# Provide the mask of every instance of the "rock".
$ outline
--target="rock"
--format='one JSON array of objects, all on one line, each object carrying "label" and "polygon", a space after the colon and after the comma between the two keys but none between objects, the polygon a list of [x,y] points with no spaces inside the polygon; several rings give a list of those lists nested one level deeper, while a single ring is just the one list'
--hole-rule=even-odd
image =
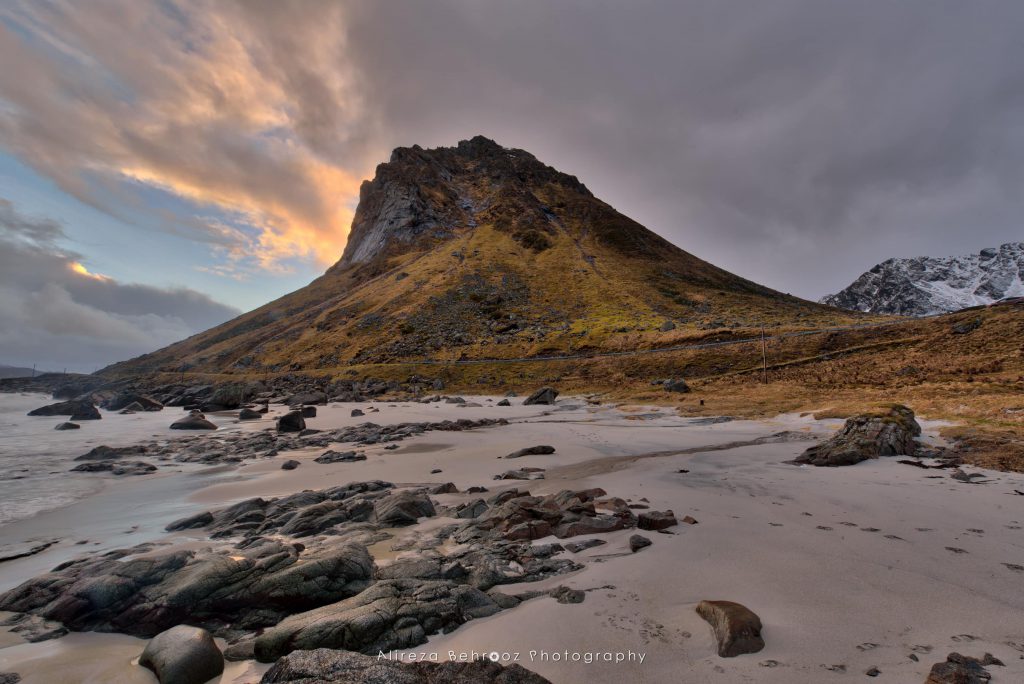
[{"label": "rock", "polygon": [[979,328],[982,324],[982,320],[979,316],[969,321],[962,322],[951,327],[951,333],[957,335],[965,335]]},{"label": "rock", "polygon": [[140,403],[136,402],[132,402],[118,412],[123,415],[133,414],[140,411],[144,411],[144,409]]},{"label": "rock", "polygon": [[559,586],[549,591],[549,595],[559,603],[566,604],[575,604],[582,603],[586,597],[583,591],[564,586]]},{"label": "rock", "polygon": [[451,661],[436,662],[426,661],[407,662],[334,649],[294,651],[282,657],[263,675],[260,684],[323,684],[327,682],[346,683],[364,682],[371,684],[476,684],[484,682],[495,684],[552,684],[548,680],[516,664],[504,666],[485,658],[465,662]]},{"label": "rock", "polygon": [[535,391],[523,401],[523,405],[547,405],[554,404],[559,392],[553,388],[546,386]]},{"label": "rock", "polygon": [[322,405],[328,403],[328,396],[325,392],[319,391],[309,391],[294,394],[287,398],[285,402],[288,406],[317,405]]},{"label": "rock", "polygon": [[224,672],[224,658],[209,632],[203,629],[184,625],[179,625],[157,635],[146,646],[139,660],[139,665],[148,668],[155,673],[160,684],[204,684]]},{"label": "rock", "polygon": [[527,467],[514,470],[509,470],[494,476],[494,480],[529,480],[544,479],[544,468]]},{"label": "rock", "polygon": [[510,400],[506,399],[501,399],[496,405],[496,406],[505,407],[511,406]]},{"label": "rock", "polygon": [[377,501],[374,507],[374,519],[380,524],[391,527],[405,526],[415,524],[420,517],[433,517],[436,513],[434,506],[425,492],[417,490],[402,490],[392,493]]},{"label": "rock", "polygon": [[501,611],[500,606],[484,592],[473,587],[444,580],[395,579],[380,581],[362,593],[337,603],[288,617],[275,626],[268,628],[256,639],[255,654],[259,662],[271,662],[292,651],[323,648],[342,649],[376,655],[380,651],[409,648],[425,643],[429,635],[452,630],[470,620],[489,616]]},{"label": "rock", "polygon": [[445,388],[445,384],[442,378],[438,378],[433,381],[431,386],[434,391],[443,391]]},{"label": "rock", "polygon": [[305,421],[300,411],[291,411],[278,418],[277,423],[277,432],[300,432],[306,429]]},{"label": "rock", "polygon": [[946,661],[932,666],[925,684],[985,684],[991,681],[992,675],[985,669],[985,665],[1003,665],[989,653],[981,659],[966,656],[953,652],[948,655]]},{"label": "rock", "polygon": [[165,528],[166,531],[178,531],[188,529],[202,528],[213,522],[214,518],[211,512],[207,511],[196,515],[190,516],[176,520],[168,524]]},{"label": "rock", "polygon": [[303,418],[311,418],[317,416],[317,410],[316,406],[304,406],[299,409]]},{"label": "rock", "polygon": [[665,529],[669,527],[677,525],[677,521],[672,510],[666,511],[645,511],[640,514],[637,521],[637,528],[644,530],[655,531]]},{"label": "rock", "polygon": [[675,323],[670,320],[666,320],[660,327],[660,332],[667,332],[676,329]]},{"label": "rock", "polygon": [[365,416],[365,414],[362,410],[357,408],[358,409],[352,409],[350,415],[352,417],[361,417]]},{"label": "rock", "polygon": [[443,470],[438,468],[437,468],[430,470],[430,474],[438,474],[443,472]]},{"label": "rock", "polygon": [[666,391],[680,393],[686,393],[690,392],[690,386],[681,378],[679,379],[674,379],[666,380],[663,384],[663,386]]},{"label": "rock", "polygon": [[848,419],[841,430],[833,437],[806,450],[794,463],[830,467],[851,465],[867,460],[885,456],[904,455],[913,456],[918,446],[916,439],[922,432],[910,408],[896,404],[881,412],[861,414]]},{"label": "rock", "polygon": [[876,667],[872,667],[866,670],[864,674],[869,677],[878,677],[882,672]]},{"label": "rock", "polygon": [[551,446],[543,445],[528,447],[520,449],[505,456],[504,458],[509,459],[519,458],[528,455],[546,455],[555,453],[555,448]]},{"label": "rock", "polygon": [[572,553],[578,553],[581,551],[591,548],[607,544],[605,540],[596,538],[575,542],[569,542],[564,545],[564,548]]},{"label": "rock", "polygon": [[296,469],[300,465],[301,465],[299,461],[293,459],[289,459],[282,463],[281,468],[283,470],[292,470]]},{"label": "rock", "polygon": [[76,420],[75,416],[79,416],[81,420],[92,419],[97,419],[101,418],[100,414],[92,402],[87,400],[76,400],[78,399],[51,404],[31,411],[26,415],[33,416],[72,416],[72,420]]},{"label": "rock", "polygon": [[718,643],[718,655],[722,657],[732,657],[747,653],[755,653],[760,651],[766,646],[761,636],[762,625],[758,616],[743,605],[728,601],[701,601],[696,608],[697,613],[711,625]]},{"label": "rock", "polygon": [[59,424],[53,429],[60,431],[80,429],[81,426],[75,423],[71,422],[63,422]]},{"label": "rock", "polygon": [[352,451],[340,452],[332,450],[328,450],[314,460],[318,463],[325,464],[343,462],[352,462],[366,460],[365,454]]},{"label": "rock", "polygon": [[125,410],[154,412],[163,410],[164,404],[148,396],[138,394],[134,392],[123,392],[103,404],[106,409],[113,411],[121,411]]},{"label": "rock", "polygon": [[694,525],[699,524],[697,520],[691,516],[687,515],[681,520],[685,524]]},{"label": "rock", "polygon": [[146,447],[141,445],[136,445],[125,447],[111,447],[104,445],[95,447],[85,454],[76,457],[75,461],[114,460],[121,459],[125,457],[141,456],[147,453]]},{"label": "rock", "polygon": [[0,672],[0,684],[19,684],[21,681],[21,676],[16,673],[12,673]]},{"label": "rock", "polygon": [[141,461],[96,461],[83,463],[71,469],[71,472],[85,472],[89,473],[104,472],[109,472],[116,476],[128,476],[149,474],[156,471],[157,467],[151,464]]},{"label": "rock", "polygon": [[216,430],[218,426],[206,419],[204,415],[200,413],[195,413],[180,419],[171,424],[170,429],[179,430]]},{"label": "rock", "polygon": [[244,421],[253,420],[262,420],[263,414],[256,410],[248,408],[243,408],[239,413],[239,419]]},{"label": "rock", "polygon": [[636,534],[629,537],[629,542],[630,550],[634,553],[642,549],[652,545],[652,541],[648,538],[641,535]]}]

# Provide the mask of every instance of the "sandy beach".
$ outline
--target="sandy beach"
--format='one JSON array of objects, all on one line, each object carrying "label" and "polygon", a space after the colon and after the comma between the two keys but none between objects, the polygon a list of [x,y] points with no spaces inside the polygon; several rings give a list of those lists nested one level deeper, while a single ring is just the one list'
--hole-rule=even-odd
[{"label": "sandy beach", "polygon": [[[98,491],[67,506],[0,527],[0,544],[12,546],[46,538],[60,541],[38,554],[0,564],[0,590],[6,590],[77,555],[153,541],[177,546],[206,541],[202,530],[163,533],[169,521],[257,496],[265,498],[377,479],[403,486],[452,482],[460,492],[431,496],[440,508],[469,501],[468,486],[485,486],[491,495],[513,487],[539,495],[597,487],[628,502],[697,519],[648,536],[654,544],[631,554],[628,529],[597,535],[608,543],[567,556],[583,564],[582,570],[515,587],[516,592],[564,585],[586,591],[584,602],[570,605],[540,597],[463,626],[396,655],[446,659],[464,653],[498,653],[504,662],[516,662],[556,682],[819,682],[861,680],[874,667],[879,682],[920,682],[951,650],[978,657],[989,651],[1006,665],[989,668],[995,683],[1024,680],[1024,495],[1024,475],[984,471],[974,483],[952,480],[947,471],[912,468],[886,457],[843,468],[800,467],[785,463],[843,423],[790,414],[763,421],[680,418],[672,408],[594,405],[570,396],[551,406],[495,406],[500,397],[465,397],[473,404],[377,402],[323,406],[307,424],[317,429],[451,419],[506,418],[510,424],[457,432],[426,432],[392,444],[358,447],[367,460],[328,464],[314,462],[323,448],[310,448],[231,466],[161,468],[156,475],[104,482]],[[18,672],[27,684],[53,682],[155,682],[150,672],[133,664],[145,641],[117,634],[78,633],[33,645],[8,632],[0,632],[0,672]],[[736,600],[760,615],[766,647],[761,652],[727,659],[716,656],[712,631],[693,609],[702,599]],[[428,534],[454,519],[441,514],[393,532],[395,538],[369,547],[379,568],[411,554],[398,541]],[[220,682],[256,682],[267,666],[246,661],[230,663]],[[544,468],[544,480],[493,480],[495,474],[521,466]],[[517,449],[542,444],[556,447],[553,454],[500,459]],[[104,416],[106,430],[131,416]],[[925,440],[935,440],[935,424],[924,422]],[[301,462],[293,471],[279,469],[285,458]],[[622,654],[622,662],[603,662],[604,653]],[[155,413],[168,425],[178,412]],[[560,541],[549,537],[534,540],[535,546]],[[245,430],[271,427],[268,418]],[[354,407],[368,412],[352,418]]]}]

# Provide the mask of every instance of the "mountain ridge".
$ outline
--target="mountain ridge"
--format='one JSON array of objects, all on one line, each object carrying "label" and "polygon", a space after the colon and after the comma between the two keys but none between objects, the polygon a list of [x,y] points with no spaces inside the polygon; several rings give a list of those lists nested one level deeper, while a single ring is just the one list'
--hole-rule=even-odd
[{"label": "mountain ridge", "polygon": [[362,186],[350,236],[339,261],[309,285],[213,329],[153,353],[109,367],[105,373],[133,373],[162,371],[265,372],[342,369],[353,365],[461,358],[508,358],[657,346],[707,330],[842,324],[858,317],[775,291],[709,264],[658,236],[594,196],[575,176],[555,170],[526,151],[506,148],[480,135],[450,148],[397,148]]},{"label": "mountain ridge", "polygon": [[869,313],[920,316],[950,312],[976,305],[987,305],[1007,297],[1024,296],[1024,242],[1010,242],[995,248],[985,248],[974,254],[946,257],[892,258],[878,264],[858,277],[851,285],[837,293],[821,298],[821,303],[845,309]]}]

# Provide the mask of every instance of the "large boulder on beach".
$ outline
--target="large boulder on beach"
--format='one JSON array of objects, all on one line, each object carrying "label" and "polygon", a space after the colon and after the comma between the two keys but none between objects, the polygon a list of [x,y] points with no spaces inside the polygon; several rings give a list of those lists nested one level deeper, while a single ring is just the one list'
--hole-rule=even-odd
[{"label": "large boulder on beach", "polygon": [[523,405],[547,405],[554,404],[559,393],[556,389],[546,386],[535,391],[531,394],[523,401]]},{"label": "large boulder on beach", "polygon": [[206,418],[202,413],[193,413],[172,423],[169,429],[178,430],[216,430],[217,426]]},{"label": "large boulder on beach", "polygon": [[184,625],[179,625],[161,633],[149,641],[139,659],[139,665],[153,671],[161,684],[204,684],[210,680],[221,675],[224,669],[224,658],[210,633],[203,629]]},{"label": "large boulder on beach", "polygon": [[905,406],[896,404],[879,411],[861,414],[848,419],[838,433],[831,438],[806,450],[793,463],[832,467],[853,465],[860,462],[885,456],[905,455],[911,456],[916,452],[921,429],[912,410]]},{"label": "large boulder on beach", "polygon": [[734,657],[742,654],[759,652],[764,648],[765,642],[761,636],[762,624],[758,616],[742,604],[729,601],[711,600],[700,601],[696,608],[697,613],[711,625],[718,644],[718,655],[722,657]]},{"label": "large boulder on beach", "polygon": [[306,428],[306,424],[301,411],[295,410],[285,414],[278,418],[277,423],[277,432],[300,432]]},{"label": "large boulder on beach", "polygon": [[255,640],[255,657],[261,662],[271,662],[292,651],[322,648],[342,649],[376,655],[380,651],[409,648],[425,643],[429,635],[452,630],[470,620],[490,616],[500,611],[501,607],[487,594],[473,587],[443,580],[395,579],[380,581],[362,593],[344,601],[294,615],[267,629]]},{"label": "large boulder on beach", "polygon": [[261,420],[263,415],[263,414],[256,410],[249,408],[242,408],[239,413],[239,420],[247,421],[252,420]]},{"label": "large boulder on beach", "polygon": [[529,455],[547,455],[555,453],[555,449],[553,446],[545,445],[539,445],[520,449],[505,456],[506,459],[511,459],[518,458]]},{"label": "large boulder on beach", "polygon": [[645,511],[640,514],[637,521],[637,528],[645,530],[656,531],[677,525],[677,521],[672,510],[664,511]]},{"label": "large boulder on beach", "polygon": [[332,649],[297,650],[280,658],[263,676],[259,684],[319,684],[327,682],[367,682],[379,684],[477,684],[481,682],[496,684],[550,684],[550,681],[516,664],[503,666],[488,659],[478,659],[465,662],[451,661],[435,662],[425,661],[405,662]]},{"label": "large boulder on beach", "polygon": [[55,403],[32,410],[26,415],[31,416],[84,416],[91,415],[94,411],[97,417],[100,417],[92,401],[75,399],[62,402]]}]

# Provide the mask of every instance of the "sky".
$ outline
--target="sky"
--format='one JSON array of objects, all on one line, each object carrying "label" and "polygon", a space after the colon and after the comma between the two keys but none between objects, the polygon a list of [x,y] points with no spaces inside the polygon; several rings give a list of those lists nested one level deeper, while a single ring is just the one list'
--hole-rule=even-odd
[{"label": "sky", "polygon": [[284,1],[280,0],[9,0],[0,5],[0,301],[0,363],[86,371],[163,346],[301,287],[340,257],[361,184],[397,145],[448,146],[478,134],[527,150],[552,166],[579,177],[599,197],[696,256],[763,284],[813,300],[841,289],[886,257],[961,254],[1024,238],[1020,220],[1024,206],[1024,5],[1018,1],[904,0],[707,0],[604,2],[593,0]]}]

